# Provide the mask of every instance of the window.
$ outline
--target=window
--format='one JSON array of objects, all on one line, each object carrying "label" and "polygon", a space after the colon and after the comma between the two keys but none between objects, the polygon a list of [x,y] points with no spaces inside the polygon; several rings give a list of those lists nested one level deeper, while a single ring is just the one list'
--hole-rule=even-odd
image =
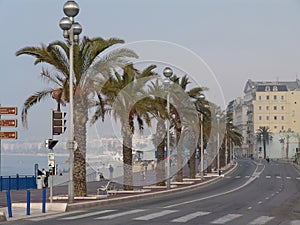
[{"label": "window", "polygon": [[266,120],[269,120],[269,116],[266,116]]},{"label": "window", "polygon": [[284,110],[284,106],[281,106],[281,110]]},{"label": "window", "polygon": [[266,100],[269,100],[270,98],[270,96],[268,94],[266,97]]},{"label": "window", "polygon": [[282,132],[284,130],[284,126],[282,126],[281,128]]},{"label": "window", "polygon": [[259,116],[259,120],[262,120],[262,116]]},{"label": "window", "polygon": [[278,91],[278,90],[277,86],[273,86],[273,91]]},{"label": "window", "polygon": [[277,116],[274,116],[274,120],[277,120]]},{"label": "window", "polygon": [[269,110],[269,106],[266,106],[266,110]]},{"label": "window", "polygon": [[277,126],[274,126],[274,129],[277,129]]},{"label": "window", "polygon": [[277,106],[274,106],[274,110],[277,110]]},{"label": "window", "polygon": [[261,96],[258,96],[258,99],[261,100],[262,99]]},{"label": "window", "polygon": [[270,86],[266,86],[265,89],[266,93],[268,91],[270,91]]},{"label": "window", "polygon": [[281,96],[281,100],[284,100],[284,96]]},{"label": "window", "polygon": [[258,109],[261,110],[262,108],[262,106],[259,106]]},{"label": "window", "polygon": [[281,116],[281,120],[284,120],[284,116]]},{"label": "window", "polygon": [[275,95],[273,96],[274,100],[277,100],[277,95]]}]

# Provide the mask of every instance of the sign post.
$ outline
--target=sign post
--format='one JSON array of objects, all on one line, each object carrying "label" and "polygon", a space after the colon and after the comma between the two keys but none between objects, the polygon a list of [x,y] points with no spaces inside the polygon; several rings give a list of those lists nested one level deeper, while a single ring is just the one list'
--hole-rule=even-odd
[{"label": "sign post", "polygon": [[2,165],[1,158],[1,140],[4,139],[17,139],[17,131],[1,131],[1,127],[17,127],[17,119],[3,119],[2,120],[1,115],[17,115],[18,109],[17,111],[17,107],[2,107],[0,103],[0,177],[1,175],[1,169]]}]

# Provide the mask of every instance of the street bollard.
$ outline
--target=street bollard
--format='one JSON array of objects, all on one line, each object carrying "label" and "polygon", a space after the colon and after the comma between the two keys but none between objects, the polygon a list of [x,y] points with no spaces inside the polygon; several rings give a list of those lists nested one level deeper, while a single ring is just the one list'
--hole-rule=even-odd
[{"label": "street bollard", "polygon": [[11,200],[10,191],[8,191],[6,192],[7,204],[8,210],[8,214],[11,219],[12,216],[12,207]]},{"label": "street bollard", "polygon": [[42,191],[42,213],[45,213],[46,211],[46,188],[43,188]]},{"label": "street bollard", "polygon": [[27,204],[26,211],[26,215],[30,215],[30,190],[27,190]]}]

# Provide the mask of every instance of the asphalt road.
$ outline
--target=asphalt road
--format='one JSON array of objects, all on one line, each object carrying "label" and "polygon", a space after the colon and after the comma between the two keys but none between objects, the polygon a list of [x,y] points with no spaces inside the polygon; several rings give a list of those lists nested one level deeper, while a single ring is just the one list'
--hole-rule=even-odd
[{"label": "asphalt road", "polygon": [[223,224],[237,225],[254,224],[258,225],[262,224],[277,225],[300,225],[300,175],[291,164],[276,161],[257,163],[250,160],[239,161],[239,166],[237,170],[228,176],[216,183],[189,191],[177,193],[169,194],[165,196],[146,200],[120,204],[112,206],[99,207],[91,209],[41,217],[37,218],[30,218],[20,221],[7,222],[7,224],[30,225],[34,224],[53,225],[74,225],[80,224],[97,225],[101,224],[106,225],[139,225],[143,224],[152,225],[164,225],[185,224],[194,225]]}]

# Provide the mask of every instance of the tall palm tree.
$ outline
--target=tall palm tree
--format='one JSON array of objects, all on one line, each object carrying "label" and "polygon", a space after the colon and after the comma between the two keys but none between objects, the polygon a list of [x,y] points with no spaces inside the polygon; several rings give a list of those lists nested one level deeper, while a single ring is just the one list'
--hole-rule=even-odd
[{"label": "tall palm tree", "polygon": [[[99,101],[97,105],[96,113],[92,119],[92,123],[96,122],[98,118],[103,117],[106,113],[110,112],[115,120],[119,120],[121,124],[121,131],[123,139],[123,157],[124,175],[123,186],[124,190],[133,190],[132,149],[132,138],[135,130],[134,121],[135,117],[137,119],[139,130],[143,130],[144,121],[149,126],[151,125],[148,111],[153,102],[151,98],[145,97],[138,100],[138,96],[146,96],[144,92],[144,88],[147,77],[152,77],[154,74],[153,70],[156,66],[151,65],[142,71],[141,72],[134,68],[133,64],[129,64],[123,68],[122,74],[115,71],[114,74],[110,74],[108,78],[103,80],[96,80],[99,86],[98,95]],[[138,79],[143,79],[143,81],[139,83]],[[109,108],[102,107],[106,105]]]},{"label": "tall palm tree", "polygon": [[[232,114],[228,113],[227,113],[226,117],[225,132],[222,146],[222,150],[224,158],[226,153],[225,152],[226,150],[230,150],[231,145],[233,144],[237,146],[241,146],[243,141],[243,137],[236,126],[234,126],[232,119]],[[228,151],[228,155],[231,156],[227,158],[227,164],[230,160],[230,157],[232,157]]]},{"label": "tall palm tree", "polygon": [[269,145],[269,141],[273,140],[272,139],[272,135],[270,131],[269,127],[265,126],[260,126],[256,133],[256,138],[259,142],[263,142],[263,147],[264,159],[266,159],[266,147],[268,143]]},{"label": "tall palm tree", "polygon": [[103,51],[116,44],[124,43],[124,41],[119,39],[113,38],[106,40],[99,38],[90,39],[85,36],[80,43],[74,46],[74,81],[69,80],[69,52],[70,44],[65,42],[57,41],[51,43],[47,46],[43,44],[39,47],[25,47],[16,52],[16,56],[25,55],[29,55],[36,58],[34,64],[46,63],[51,68],[42,70],[41,76],[54,85],[45,90],[39,91],[31,96],[25,101],[22,112],[22,120],[24,125],[27,126],[27,117],[28,109],[45,98],[51,96],[57,101],[57,109],[60,110],[60,104],[66,104],[69,100],[69,83],[74,82],[74,138],[78,144],[77,148],[74,152],[74,172],[73,176],[74,184],[74,196],[86,196],[87,192],[86,185],[86,124],[88,120],[88,97],[92,89],[86,85],[89,83],[85,81],[91,71],[90,70],[99,59],[104,68],[119,66],[126,57],[137,57],[135,53],[129,50],[118,49],[113,51],[108,54],[103,54]]}]

